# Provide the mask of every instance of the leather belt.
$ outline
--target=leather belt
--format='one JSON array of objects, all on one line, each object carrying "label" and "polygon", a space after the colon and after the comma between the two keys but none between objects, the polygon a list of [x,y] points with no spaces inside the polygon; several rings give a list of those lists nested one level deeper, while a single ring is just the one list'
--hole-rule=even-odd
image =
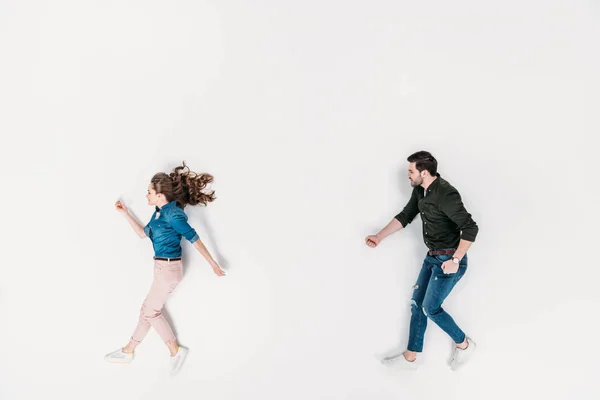
[{"label": "leather belt", "polygon": [[454,249],[448,249],[446,250],[429,250],[428,253],[430,256],[439,255],[450,255],[454,254],[456,250]]},{"label": "leather belt", "polygon": [[155,259],[153,260],[164,261],[178,261],[183,259],[181,257],[173,258],[154,257],[152,257]]}]

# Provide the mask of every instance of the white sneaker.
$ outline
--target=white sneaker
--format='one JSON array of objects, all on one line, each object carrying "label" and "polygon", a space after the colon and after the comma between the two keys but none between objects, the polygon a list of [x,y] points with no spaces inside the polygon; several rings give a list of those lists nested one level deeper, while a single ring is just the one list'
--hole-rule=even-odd
[{"label": "white sneaker", "polygon": [[171,369],[171,375],[172,377],[178,374],[185,360],[188,353],[188,349],[183,347],[179,346],[178,351],[175,355],[170,357]]},{"label": "white sneaker", "polygon": [[455,348],[453,356],[450,364],[451,370],[455,371],[465,364],[470,358],[473,354],[476,348],[476,343],[471,339],[467,336],[468,347],[464,350],[457,347]]},{"label": "white sneaker", "polygon": [[104,358],[107,362],[114,363],[122,363],[126,364],[131,362],[134,358],[134,354],[132,353],[125,353],[122,348],[118,348],[120,349],[114,351],[114,352],[107,354]]},{"label": "white sneaker", "polygon": [[399,353],[399,354],[387,357],[385,357],[380,361],[384,365],[399,368],[406,370],[416,370],[418,366],[417,361],[408,361],[404,356],[404,352]]}]

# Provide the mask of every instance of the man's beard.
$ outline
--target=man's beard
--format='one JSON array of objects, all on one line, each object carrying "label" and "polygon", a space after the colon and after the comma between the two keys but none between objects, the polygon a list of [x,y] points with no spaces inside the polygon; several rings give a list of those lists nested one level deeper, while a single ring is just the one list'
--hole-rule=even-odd
[{"label": "man's beard", "polygon": [[414,180],[409,181],[411,182],[411,186],[414,187],[420,186],[422,183],[423,182],[422,179],[418,178],[420,179],[416,180],[412,181]]}]

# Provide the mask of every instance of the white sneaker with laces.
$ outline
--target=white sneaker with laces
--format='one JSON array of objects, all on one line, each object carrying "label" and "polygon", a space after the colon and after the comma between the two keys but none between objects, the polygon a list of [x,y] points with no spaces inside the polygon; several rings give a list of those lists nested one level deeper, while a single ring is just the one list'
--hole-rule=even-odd
[{"label": "white sneaker with laces", "polygon": [[407,370],[417,370],[418,365],[416,360],[412,361],[408,361],[404,356],[404,352],[403,352],[396,355],[385,357],[380,362],[384,365],[402,369]]},{"label": "white sneaker with laces", "polygon": [[451,370],[455,371],[465,364],[469,360],[473,354],[476,348],[476,344],[471,338],[467,337],[468,347],[464,350],[457,347],[455,348],[453,356],[450,364]]},{"label": "white sneaker with laces", "polygon": [[170,357],[171,369],[171,375],[172,377],[178,374],[184,362],[189,351],[188,349],[183,347],[179,346],[178,351],[175,355]]},{"label": "white sneaker with laces", "polygon": [[127,364],[134,360],[134,353],[128,353],[124,352],[122,348],[120,348],[110,353],[106,355],[105,355],[104,359],[108,362],[113,363],[122,363]]}]

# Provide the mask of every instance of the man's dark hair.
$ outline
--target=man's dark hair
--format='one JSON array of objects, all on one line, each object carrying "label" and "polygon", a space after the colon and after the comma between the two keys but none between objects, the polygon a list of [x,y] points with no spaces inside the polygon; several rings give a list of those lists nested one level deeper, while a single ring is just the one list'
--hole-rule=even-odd
[{"label": "man's dark hair", "polygon": [[409,156],[406,160],[410,163],[414,162],[418,171],[421,172],[426,169],[432,176],[436,176],[437,172],[437,161],[432,155],[432,154],[426,151],[419,151]]}]

